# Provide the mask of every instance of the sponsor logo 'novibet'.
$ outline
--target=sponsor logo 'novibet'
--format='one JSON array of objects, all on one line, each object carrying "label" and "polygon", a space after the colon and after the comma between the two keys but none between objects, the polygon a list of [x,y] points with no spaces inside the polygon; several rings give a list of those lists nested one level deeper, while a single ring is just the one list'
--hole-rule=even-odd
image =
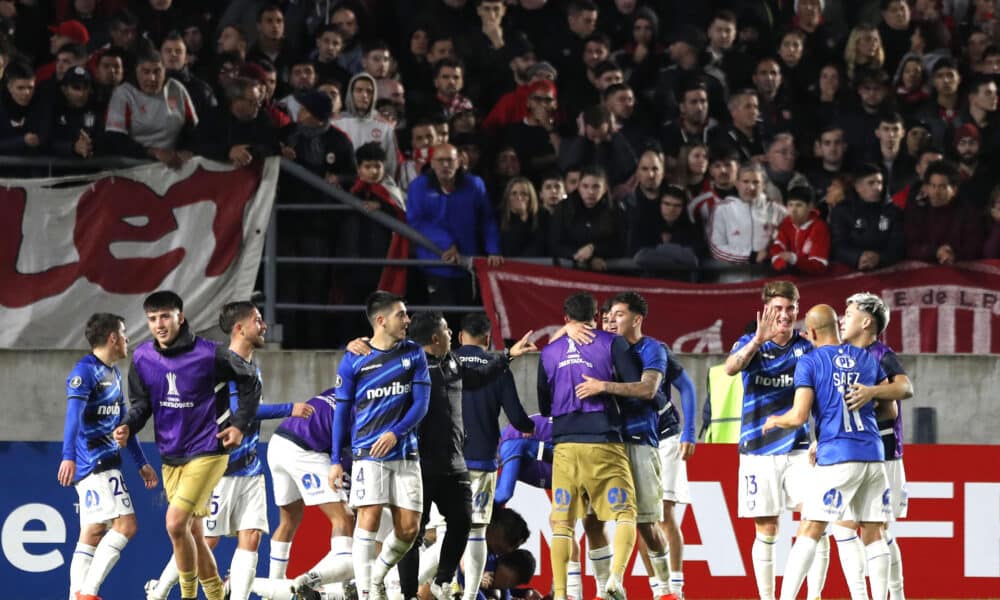
[{"label": "sponsor logo 'novibet'", "polygon": [[370,400],[385,398],[390,396],[408,394],[411,388],[411,384],[404,384],[398,381],[394,381],[390,385],[369,389],[366,393],[366,398]]}]

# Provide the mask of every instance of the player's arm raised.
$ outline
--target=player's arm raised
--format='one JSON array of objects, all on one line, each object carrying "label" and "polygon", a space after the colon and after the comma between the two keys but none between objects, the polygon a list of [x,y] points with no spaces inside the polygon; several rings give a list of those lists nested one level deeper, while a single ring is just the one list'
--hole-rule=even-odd
[{"label": "player's arm raised", "polygon": [[765,306],[762,312],[757,312],[757,325],[754,336],[750,341],[737,351],[732,353],[728,356],[724,365],[724,369],[727,375],[733,376],[745,369],[762,345],[777,334],[777,320],[779,315],[777,309],[771,306]]}]

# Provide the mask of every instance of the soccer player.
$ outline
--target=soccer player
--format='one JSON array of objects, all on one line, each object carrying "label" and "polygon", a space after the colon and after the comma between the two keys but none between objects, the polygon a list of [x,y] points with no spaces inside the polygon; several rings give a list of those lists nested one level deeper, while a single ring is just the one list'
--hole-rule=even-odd
[{"label": "soccer player", "polygon": [[760,600],[774,600],[774,547],[778,531],[778,518],[783,509],[795,507],[800,501],[804,479],[808,471],[809,428],[804,422],[799,428],[777,431],[765,436],[760,427],[767,416],[785,412],[791,408],[794,400],[794,374],[797,362],[813,348],[794,328],[798,312],[799,293],[793,283],[786,281],[771,281],[762,288],[763,312],[758,312],[756,332],[742,336],[735,344],[724,365],[726,374],[732,376],[742,371],[744,394],[743,410],[739,446],[740,457],[739,478],[739,518],[754,518],[756,535],[751,554]]},{"label": "soccer player", "polygon": [[512,498],[517,480],[543,490],[551,489],[552,464],[553,452],[551,419],[535,414],[529,417],[534,423],[533,434],[526,435],[511,425],[506,426],[502,431],[499,449],[500,473],[497,480],[494,503],[499,506],[504,506]]},{"label": "soccer player", "polygon": [[[237,536],[238,542],[230,565],[229,596],[232,600],[247,600],[256,573],[257,557],[261,534],[268,531],[266,488],[263,473],[264,466],[257,454],[259,438],[260,420],[290,417],[308,418],[314,411],[307,403],[262,404],[258,406],[256,417],[242,441],[229,455],[229,463],[225,473],[212,494],[211,511],[203,523],[207,545],[214,550],[222,536]],[[224,305],[219,316],[219,328],[230,337],[229,350],[256,371],[260,380],[260,372],[253,360],[253,351],[264,347],[267,327],[257,307],[250,301],[236,301]],[[178,582],[178,571],[172,556],[158,579],[147,583],[147,600],[166,600],[170,590]],[[238,409],[238,395],[235,381],[217,392],[227,396],[231,412]]]},{"label": "soccer player", "polygon": [[[308,419],[288,418],[279,425],[268,446],[268,462],[274,487],[275,501],[279,508],[279,524],[271,539],[269,579],[256,578],[252,590],[263,597],[278,600],[291,599],[293,589],[303,598],[316,598],[316,589],[324,584],[348,580],[354,575],[351,554],[354,518],[347,505],[348,498],[344,489],[336,490],[322,483],[330,470],[332,456],[336,454],[343,464],[351,465],[349,447],[340,447],[335,453],[332,446],[335,399],[335,389],[331,388],[311,398],[307,403],[316,412]],[[331,550],[323,559],[293,581],[284,578],[293,538],[303,517],[305,506],[317,506],[331,522]]]},{"label": "soccer player", "polygon": [[[120,448],[109,436],[123,418],[124,401],[119,368],[114,364],[128,355],[128,340],[123,317],[108,313],[94,313],[87,321],[84,333],[92,352],[77,362],[66,381],[67,406],[62,455],[57,475],[60,485],[77,487],[81,531],[70,566],[70,600],[95,600],[101,585],[120,557],[121,551],[135,534],[137,525],[132,502],[121,472]],[[159,483],[155,471],[148,463],[137,439],[130,439],[127,447],[147,488],[152,489]]]},{"label": "soccer player", "polygon": [[806,334],[817,348],[798,362],[795,373],[796,392],[793,407],[782,414],[769,416],[762,429],[765,436],[774,431],[795,430],[807,421],[811,410],[815,418],[818,441],[815,470],[811,473],[803,501],[803,526],[788,557],[780,600],[794,600],[812,563],[819,540],[824,538],[828,522],[842,520],[847,510],[860,522],[873,600],[886,600],[888,592],[889,549],[880,532],[889,514],[889,487],[884,468],[884,449],[876,420],[874,407],[870,402],[854,410],[849,408],[847,394],[855,384],[874,386],[888,381],[884,371],[872,354],[857,346],[841,343],[835,310],[826,305],[817,305],[808,312],[805,319]]},{"label": "soccer player", "polygon": [[[845,312],[841,320],[840,330],[844,342],[866,349],[879,363],[888,378],[888,384],[871,387],[858,383],[853,385],[847,394],[848,407],[853,410],[877,398],[879,406],[875,416],[879,418],[878,426],[884,443],[885,464],[890,490],[890,503],[893,520],[905,518],[907,511],[906,479],[903,464],[902,412],[899,407],[899,401],[911,398],[913,394],[913,385],[892,349],[877,339],[889,324],[890,312],[883,300],[872,293],[858,293],[847,298]],[[902,564],[898,541],[890,534],[887,520],[883,534],[891,556],[888,580],[890,600],[904,600]],[[856,523],[847,523],[847,528],[852,531],[857,528]]]},{"label": "soccer player", "polygon": [[667,351],[659,341],[642,334],[642,324],[648,313],[648,306],[644,298],[636,292],[623,292],[612,298],[607,330],[623,337],[629,343],[629,353],[641,374],[639,380],[619,382],[596,379],[586,374],[582,375],[584,381],[576,386],[576,395],[580,400],[605,394],[622,397],[621,406],[624,427],[625,447],[628,453],[636,492],[638,533],[648,549],[653,575],[661,583],[653,595],[662,599],[668,596],[670,572],[666,544],[659,525],[663,518],[662,487],[658,449],[659,443],[658,412],[665,404],[665,396],[658,394],[663,381],[667,364]]},{"label": "soccer player", "polygon": [[[374,334],[368,342],[373,351],[364,357],[348,351],[339,365],[336,385],[332,448],[340,448],[350,439],[352,458],[350,502],[357,509],[353,545],[353,563],[359,600],[385,600],[385,575],[407,552],[417,536],[423,510],[423,494],[416,430],[428,409],[431,382],[425,353],[419,344],[405,339],[410,320],[401,297],[379,290],[371,295],[366,304],[366,312]],[[375,534],[378,530],[384,505],[391,509],[394,530],[383,543],[380,555],[375,557]],[[342,490],[344,469],[339,455],[333,452],[327,482],[336,491]]]},{"label": "soccer player", "polygon": [[[507,370],[496,379],[482,386],[462,385],[462,418],[465,432],[464,455],[470,476],[472,504],[471,528],[462,562],[465,579],[463,600],[474,600],[478,592],[487,557],[486,530],[492,518],[497,474],[497,449],[501,436],[499,417],[501,408],[520,433],[531,434],[535,425],[522,407],[512,374]],[[486,313],[469,313],[463,318],[459,335],[460,347],[453,353],[463,367],[482,368],[496,358],[489,354],[491,322]]]},{"label": "soccer player", "polygon": [[[134,353],[129,378],[130,409],[124,423],[114,430],[114,439],[121,445],[141,430],[151,415],[162,460],[164,486],[169,504],[165,519],[178,571],[182,600],[195,600],[199,579],[208,600],[223,600],[223,586],[213,555],[204,538],[202,517],[207,516],[212,493],[229,465],[228,452],[238,446],[254,421],[261,396],[261,385],[255,368],[225,347],[194,335],[184,317],[182,299],[172,291],[158,291],[147,297],[143,306],[153,340],[141,344]],[[238,398],[235,412],[230,409],[228,398],[217,394],[218,385],[224,387],[234,381]]]},{"label": "soccer player", "polygon": [[[626,450],[622,442],[620,412],[616,399],[606,394],[580,399],[574,390],[584,374],[603,381],[612,380],[614,369],[630,374],[635,370],[628,352],[628,344],[624,339],[603,331],[595,331],[593,343],[578,346],[569,336],[551,342],[542,350],[538,378],[538,400],[541,414],[553,416],[553,440],[555,444],[553,463],[552,559],[555,600],[565,600],[567,596],[567,565],[575,539],[573,531],[576,519],[583,517],[589,504],[600,521],[616,521],[613,558],[605,592],[616,600],[625,598],[622,577],[635,543],[635,490]],[[597,307],[594,297],[584,292],[568,296],[564,304],[565,319],[569,322],[593,326]]]}]

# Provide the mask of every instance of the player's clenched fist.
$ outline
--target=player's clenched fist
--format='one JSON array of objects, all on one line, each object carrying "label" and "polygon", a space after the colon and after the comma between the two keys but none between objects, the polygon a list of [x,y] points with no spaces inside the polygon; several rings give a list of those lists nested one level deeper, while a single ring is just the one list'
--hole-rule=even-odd
[{"label": "player's clenched fist", "polygon": [[332,464],[328,472],[328,486],[335,491],[340,491],[343,486],[343,467],[339,464]]},{"label": "player's clenched fist", "polygon": [[113,432],[113,438],[120,447],[125,447],[127,443],[128,439],[130,435],[130,431],[129,426],[124,424],[117,427]]}]

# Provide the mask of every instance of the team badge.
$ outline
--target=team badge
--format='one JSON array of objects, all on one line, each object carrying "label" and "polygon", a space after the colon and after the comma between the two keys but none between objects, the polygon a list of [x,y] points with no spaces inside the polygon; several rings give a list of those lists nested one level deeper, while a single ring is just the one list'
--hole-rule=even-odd
[{"label": "team badge", "polygon": [[843,370],[848,370],[853,369],[856,365],[856,361],[850,356],[845,354],[841,354],[836,356],[833,361],[836,367]]},{"label": "team badge", "polygon": [[337,388],[341,387],[343,383],[342,377],[338,374],[335,379],[334,387]]},{"label": "team badge", "polygon": [[74,376],[70,381],[69,383],[70,387],[75,389],[80,387],[81,384],[82,386],[82,378],[79,376]]},{"label": "team badge", "polygon": [[804,354],[801,348],[795,348],[793,351],[794,356],[796,357],[800,357]]},{"label": "team badge", "polygon": [[888,231],[890,227],[890,225],[888,217],[883,215],[884,216],[880,216],[878,223],[878,229],[883,232]]},{"label": "team badge", "polygon": [[371,133],[371,136],[373,140],[378,140],[381,138],[382,134],[381,130],[377,129],[373,129]]},{"label": "team badge", "polygon": [[330,152],[326,154],[326,162],[331,165],[335,163],[336,159],[336,157],[335,153],[331,152]]},{"label": "team badge", "polygon": [[407,358],[401,358],[401,363],[404,369],[409,369],[411,366],[411,359]]}]

